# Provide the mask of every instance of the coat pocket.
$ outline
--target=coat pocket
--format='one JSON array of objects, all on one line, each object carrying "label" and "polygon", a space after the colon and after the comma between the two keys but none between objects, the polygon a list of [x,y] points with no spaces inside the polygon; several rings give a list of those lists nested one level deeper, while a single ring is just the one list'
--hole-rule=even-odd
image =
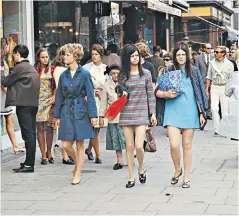
[{"label": "coat pocket", "polygon": [[88,116],[87,102],[81,102],[83,103],[76,104],[75,114],[78,119],[82,119]]}]

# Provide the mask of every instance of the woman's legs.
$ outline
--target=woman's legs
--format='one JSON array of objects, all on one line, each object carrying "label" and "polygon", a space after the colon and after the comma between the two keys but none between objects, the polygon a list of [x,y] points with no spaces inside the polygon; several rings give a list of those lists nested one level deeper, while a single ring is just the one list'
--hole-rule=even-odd
[{"label": "woman's legs", "polygon": [[142,126],[144,125],[140,126],[136,126],[135,129],[135,135],[136,133],[135,140],[136,154],[139,166],[138,171],[139,169],[139,174],[143,174],[144,172],[143,166],[144,154],[143,144],[144,142],[146,130],[146,126]]},{"label": "woman's legs", "polygon": [[94,149],[96,155],[96,159],[98,158],[99,160],[100,156],[99,141],[99,136],[100,128],[95,128],[96,137],[95,138],[90,140],[90,142],[92,145]]},{"label": "woman's legs", "polygon": [[183,177],[184,182],[188,182],[189,180],[189,174],[192,161],[192,142],[194,133],[194,129],[183,129],[182,131],[183,149],[184,168],[184,179]]},{"label": "woman's legs", "polygon": [[62,141],[62,146],[66,152],[69,157],[70,155],[75,162],[76,160],[76,154],[75,150],[72,145],[73,145],[74,141],[69,141],[66,140]]},{"label": "woman's legs", "polygon": [[122,165],[123,164],[122,151],[123,150],[116,150],[117,163]]},{"label": "woman's legs", "polygon": [[46,127],[47,131],[46,129],[46,135],[47,151],[47,155],[48,159],[51,159],[52,157],[51,151],[52,147],[53,139],[53,128],[48,126]]},{"label": "woman's legs", "polygon": [[14,128],[14,121],[13,119],[14,115],[12,114],[10,114],[4,117],[6,117],[6,127],[8,135],[11,141],[13,146],[13,150],[14,152],[18,152],[19,150],[16,140]]},{"label": "woman's legs", "polygon": [[75,169],[74,172],[75,172],[73,176],[73,183],[75,183],[79,182],[81,178],[80,176],[82,167],[83,167],[84,159],[84,140],[78,140],[80,141],[76,141],[76,145],[77,149],[76,154]]},{"label": "woman's legs", "polygon": [[42,159],[46,159],[45,143],[44,127],[44,122],[38,122],[36,123],[37,127],[37,137],[40,149],[42,155]]},{"label": "woman's legs", "polygon": [[167,129],[169,137],[170,144],[171,156],[174,164],[175,170],[174,178],[175,177],[176,177],[180,174],[181,170],[180,163],[180,138],[181,130],[172,126],[167,126]]},{"label": "woman's legs", "polygon": [[133,127],[131,126],[123,126],[123,129],[126,142],[126,154],[128,166],[129,176],[129,181],[134,181],[134,149],[134,144]]}]

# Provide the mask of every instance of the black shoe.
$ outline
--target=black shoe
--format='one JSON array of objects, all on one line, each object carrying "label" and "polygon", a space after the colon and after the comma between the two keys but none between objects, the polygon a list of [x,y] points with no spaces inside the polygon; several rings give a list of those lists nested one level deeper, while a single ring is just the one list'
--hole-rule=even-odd
[{"label": "black shoe", "polygon": [[214,135],[215,136],[219,136],[219,134],[215,132]]},{"label": "black shoe", "polygon": [[239,140],[235,138],[231,138],[232,141],[239,141]]},{"label": "black shoe", "polygon": [[54,160],[55,159],[52,158],[48,159],[49,163],[54,164]]},{"label": "black shoe", "polygon": [[99,158],[96,158],[95,161],[96,164],[101,164],[102,162],[103,161]]},{"label": "black shoe", "polygon": [[135,181],[128,181],[127,185],[126,183],[126,188],[131,188],[135,186]]},{"label": "black shoe", "polygon": [[92,152],[88,153],[88,149],[85,149],[85,153],[88,157],[88,160],[94,160],[94,158]]},{"label": "black shoe", "polygon": [[212,120],[212,117],[208,116],[207,117],[208,120]]},{"label": "black shoe", "polygon": [[145,175],[146,171],[145,170],[143,174],[138,173],[139,175],[139,180],[141,184],[144,184],[146,181],[146,173]]},{"label": "black shoe", "polygon": [[41,162],[42,165],[47,165],[47,160],[46,159],[42,159]]},{"label": "black shoe", "polygon": [[34,167],[28,167],[24,166],[22,167],[13,169],[13,171],[14,171],[18,173],[19,173],[26,172],[24,173],[29,172],[34,172]]},{"label": "black shoe", "polygon": [[64,160],[63,158],[63,164],[72,165],[74,165],[74,163],[73,159],[69,156],[68,160]]},{"label": "black shoe", "polygon": [[116,170],[124,168],[123,167],[123,165],[119,163],[116,163],[113,168],[113,170]]},{"label": "black shoe", "polygon": [[23,167],[26,165],[24,163],[20,163],[20,166]]}]

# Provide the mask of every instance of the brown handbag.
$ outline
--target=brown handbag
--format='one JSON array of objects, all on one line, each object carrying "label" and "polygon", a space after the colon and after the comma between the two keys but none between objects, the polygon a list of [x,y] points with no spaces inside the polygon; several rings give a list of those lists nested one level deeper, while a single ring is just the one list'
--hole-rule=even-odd
[{"label": "brown handbag", "polygon": [[144,142],[144,151],[147,152],[156,152],[157,150],[157,148],[153,132],[151,128],[148,128],[146,131],[146,138]]}]

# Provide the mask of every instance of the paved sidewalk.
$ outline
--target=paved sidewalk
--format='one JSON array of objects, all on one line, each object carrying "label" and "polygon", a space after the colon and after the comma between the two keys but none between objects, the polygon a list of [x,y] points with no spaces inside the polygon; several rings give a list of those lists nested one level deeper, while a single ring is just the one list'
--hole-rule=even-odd
[{"label": "paved sidewalk", "polygon": [[[170,181],[174,171],[170,153],[168,140],[162,128],[155,128],[155,133],[158,146],[158,151],[155,153],[146,153],[145,158],[145,167],[147,170],[147,181],[145,185],[140,184],[137,176],[135,188],[125,189],[128,174],[127,167],[115,172],[112,168],[115,161],[115,152],[105,151],[105,129],[101,133],[101,147],[103,164],[97,165],[85,159],[85,162],[82,181],[80,185],[70,185],[73,166],[67,165],[63,165],[60,158],[55,158],[55,164],[49,164],[45,166],[40,165],[40,156],[38,148],[35,172],[27,174],[18,174],[12,172],[12,168],[17,167],[19,163],[23,161],[23,154],[15,156],[8,152],[3,153],[2,157],[1,174],[2,215],[167,215],[165,214],[190,215],[208,214],[215,215],[238,215],[238,142],[232,141],[228,139],[219,137],[213,137],[212,126],[211,120],[205,132],[197,131],[194,138],[193,147],[193,162],[191,172],[191,189],[181,189],[182,177],[177,186],[171,186]],[[137,175],[137,161],[135,171]]]}]

